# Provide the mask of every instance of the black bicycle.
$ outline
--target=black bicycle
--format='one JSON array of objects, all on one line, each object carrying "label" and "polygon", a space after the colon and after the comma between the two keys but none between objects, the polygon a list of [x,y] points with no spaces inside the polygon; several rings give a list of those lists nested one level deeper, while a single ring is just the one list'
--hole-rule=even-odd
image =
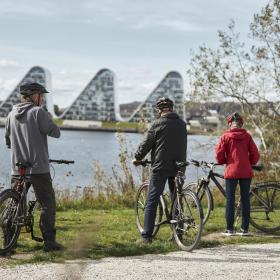
[{"label": "black bicycle", "polygon": [[[16,247],[16,243],[19,237],[22,228],[25,227],[26,228],[26,232],[31,234],[31,239],[39,242],[43,242],[43,238],[35,236],[33,228],[34,224],[34,211],[38,203],[37,200],[28,200],[27,195],[29,189],[31,185],[29,176],[26,174],[26,170],[31,167],[29,165],[18,162],[16,165],[19,169],[20,175],[15,178],[16,182],[13,188],[4,190],[0,195],[0,255],[4,255],[8,253]],[[50,163],[63,164],[73,164],[75,161],[61,160],[49,160]]]},{"label": "black bicycle", "polygon": [[[203,214],[200,202],[196,194],[189,189],[183,191],[184,175],[181,169],[188,165],[188,162],[178,162],[177,167],[178,171],[175,177],[175,192],[172,196],[172,199],[169,198],[169,195],[165,194],[160,197],[160,202],[157,208],[157,212],[156,221],[153,234],[153,238],[156,235],[161,225],[166,224],[170,224],[176,244],[183,250],[190,251],[197,247],[201,238],[203,226]],[[143,230],[144,216],[149,185],[148,182],[144,182],[140,187],[137,193],[136,198],[135,210],[137,227],[141,234]],[[150,162],[146,160],[141,163],[144,167]],[[167,208],[169,203],[171,206],[170,210]],[[164,213],[166,218],[162,220]]]},{"label": "black bicycle", "polygon": [[[272,181],[270,182],[261,182],[251,186],[250,193],[250,203],[251,207],[250,214],[250,222],[253,227],[264,232],[274,232],[280,230],[280,182]],[[205,224],[214,208],[214,201],[212,192],[213,188],[210,185],[211,180],[217,188],[224,197],[226,197],[225,190],[219,182],[217,178],[224,179],[224,176],[213,171],[218,164],[209,162],[192,160],[191,163],[195,166],[207,169],[207,176],[203,178],[198,179],[198,181],[187,184],[183,189],[190,189],[196,192],[201,202],[204,216],[203,223]],[[236,220],[238,220],[241,215],[242,206],[241,203],[240,198],[236,206]],[[261,166],[251,166],[256,171],[260,171],[264,168]]]}]

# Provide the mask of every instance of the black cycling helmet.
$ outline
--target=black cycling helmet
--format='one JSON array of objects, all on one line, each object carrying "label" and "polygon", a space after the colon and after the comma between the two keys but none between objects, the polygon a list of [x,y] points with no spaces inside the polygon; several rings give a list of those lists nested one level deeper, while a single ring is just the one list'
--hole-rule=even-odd
[{"label": "black cycling helmet", "polygon": [[35,94],[35,93],[44,94],[49,92],[45,89],[45,87],[38,83],[34,83],[36,82],[32,83],[27,83],[20,86],[20,94],[25,96],[29,96]]},{"label": "black cycling helmet", "polygon": [[173,109],[174,104],[172,100],[168,98],[164,97],[163,97],[159,99],[156,104],[156,108],[160,110],[165,109],[163,108],[168,108]]},{"label": "black cycling helmet", "polygon": [[244,122],[243,118],[242,117],[238,112],[235,112],[231,114],[226,117],[227,121],[228,124],[234,122],[238,123],[242,126]]}]

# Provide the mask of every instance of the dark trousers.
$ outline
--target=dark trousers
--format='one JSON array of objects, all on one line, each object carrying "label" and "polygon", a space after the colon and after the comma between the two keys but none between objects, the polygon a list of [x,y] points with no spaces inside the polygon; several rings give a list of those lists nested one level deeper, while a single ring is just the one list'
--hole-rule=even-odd
[{"label": "dark trousers", "polygon": [[161,175],[152,174],[150,181],[148,195],[146,203],[144,221],[144,230],[141,234],[143,238],[148,238],[152,237],[152,235],[154,228],[156,216],[157,207],[161,196],[164,190],[167,179],[168,180],[170,192],[172,196],[174,193],[175,184],[174,181],[174,177],[170,177]]},{"label": "dark trousers", "polygon": [[241,201],[242,209],[242,223],[241,228],[244,230],[248,230],[249,226],[250,212],[250,201],[249,194],[250,190],[251,178],[247,178],[243,179],[226,179],[226,217],[227,229],[229,230],[233,230],[234,225],[235,207],[235,193],[238,182],[239,182],[240,188]]},{"label": "dark trousers", "polygon": [[[56,204],[55,199],[55,195],[54,190],[52,186],[52,182],[51,177],[49,172],[44,174],[32,174],[30,177],[30,181],[33,187],[36,198],[41,206],[41,213],[39,225],[41,230],[44,241],[54,241],[56,233],[55,224]],[[12,184],[14,181],[12,177]]]}]

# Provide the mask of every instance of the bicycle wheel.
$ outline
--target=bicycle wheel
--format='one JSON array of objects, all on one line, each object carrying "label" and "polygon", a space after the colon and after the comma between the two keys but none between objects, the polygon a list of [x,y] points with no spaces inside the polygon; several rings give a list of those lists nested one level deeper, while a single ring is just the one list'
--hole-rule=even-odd
[{"label": "bicycle wheel", "polygon": [[[144,217],[148,192],[148,188],[149,184],[148,183],[144,183],[138,190],[136,197],[135,211],[136,219],[136,224],[138,229],[140,233],[142,233],[144,229]],[[160,227],[159,223],[161,222],[163,214],[163,209],[161,203],[158,204],[156,215],[156,220],[154,229],[153,234],[153,238],[157,233]]]},{"label": "bicycle wheel", "polygon": [[197,247],[201,238],[202,231],[203,227],[203,214],[200,202],[195,192],[189,190],[184,190],[179,199],[175,198],[173,203],[171,215],[171,224],[173,232],[173,235],[178,246],[183,250],[187,251],[191,251]]},{"label": "bicycle wheel", "polygon": [[185,188],[183,189],[189,189],[196,193],[200,201],[203,212],[203,224],[207,224],[206,223],[209,218],[211,212],[213,208],[213,199],[212,194],[208,186],[206,186],[199,184],[196,182],[192,182],[183,187]]},{"label": "bicycle wheel", "polygon": [[3,191],[0,195],[0,255],[4,255],[11,251],[14,247],[16,243],[20,233],[21,227],[14,222],[15,218],[22,212],[20,208],[17,214],[17,210],[20,199],[19,194],[15,190],[10,189]]},{"label": "bicycle wheel", "polygon": [[250,196],[251,209],[250,216],[250,222],[252,226],[264,232],[274,232],[280,230],[280,183],[274,182],[270,183],[263,183],[263,185],[259,184],[251,189]]}]

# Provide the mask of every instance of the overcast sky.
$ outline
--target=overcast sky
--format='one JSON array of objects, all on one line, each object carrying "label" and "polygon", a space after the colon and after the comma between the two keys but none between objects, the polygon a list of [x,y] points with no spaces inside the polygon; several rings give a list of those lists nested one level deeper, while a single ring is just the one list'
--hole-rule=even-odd
[{"label": "overcast sky", "polygon": [[118,98],[121,103],[144,99],[156,86],[168,71],[177,69],[183,76],[186,84],[190,49],[196,49],[203,43],[213,47],[217,46],[217,30],[225,29],[230,19],[234,19],[238,29],[245,40],[249,30],[249,26],[254,14],[267,4],[269,0],[172,0],[101,0],[4,0],[0,0],[0,100],[4,99],[14,88],[27,71],[34,65],[39,65],[50,70],[52,74],[53,95],[54,103],[62,107],[68,106],[101,68],[109,68],[116,74]]}]

